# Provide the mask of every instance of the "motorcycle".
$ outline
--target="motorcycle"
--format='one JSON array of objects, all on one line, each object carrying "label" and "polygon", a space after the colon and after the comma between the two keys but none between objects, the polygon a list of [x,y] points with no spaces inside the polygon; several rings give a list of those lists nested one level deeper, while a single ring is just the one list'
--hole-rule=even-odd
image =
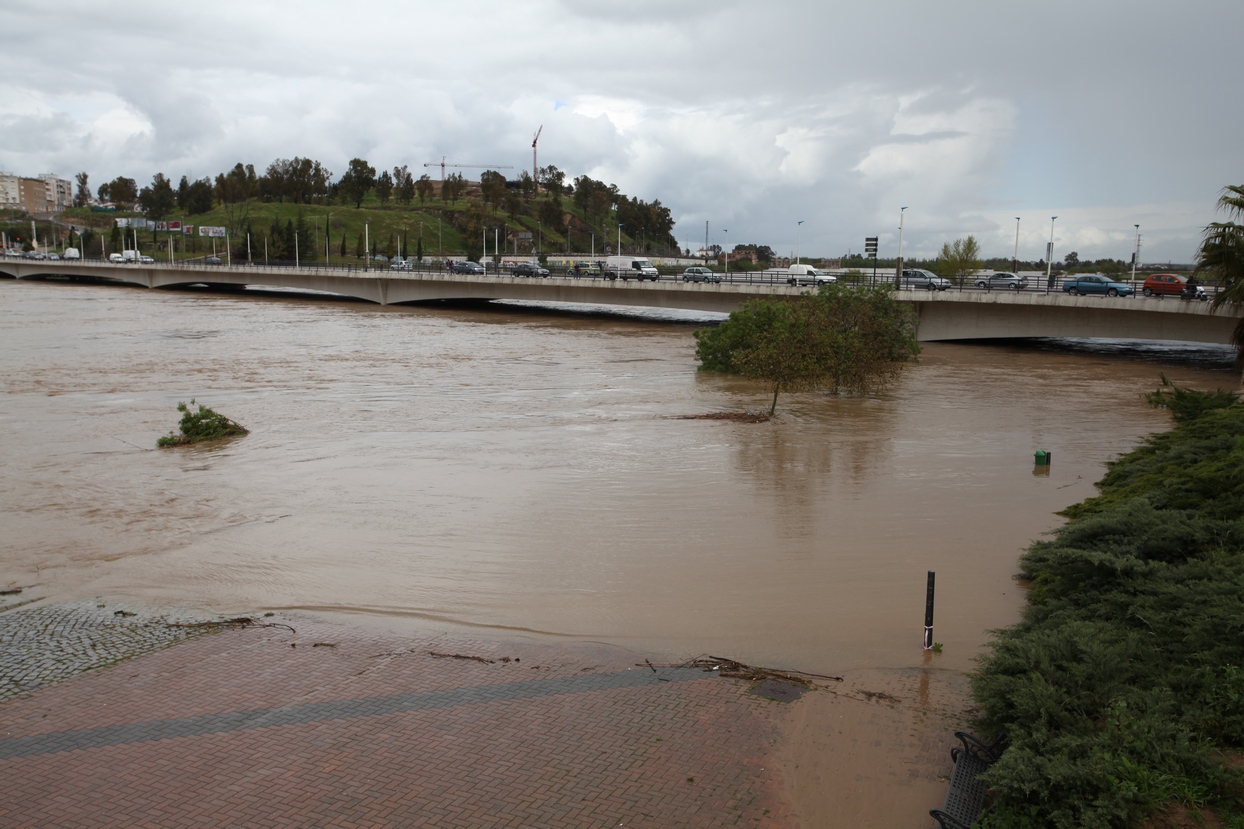
[{"label": "motorcycle", "polygon": [[1203,301],[1207,301],[1208,297],[1203,287],[1198,285],[1192,290],[1186,287],[1180,291],[1179,297],[1186,301],[1196,300]]}]

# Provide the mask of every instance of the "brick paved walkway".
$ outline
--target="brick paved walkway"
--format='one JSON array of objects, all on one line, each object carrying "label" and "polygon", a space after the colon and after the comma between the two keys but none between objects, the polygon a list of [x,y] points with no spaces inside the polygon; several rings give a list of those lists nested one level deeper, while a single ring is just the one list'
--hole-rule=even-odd
[{"label": "brick paved walkway", "polygon": [[746,684],[687,669],[650,669],[631,653],[592,645],[555,646],[395,634],[289,617],[297,633],[284,628],[228,630],[97,670],[0,704],[0,825],[7,827],[286,827],[480,827],[485,826],[784,827],[797,825],[774,759],[777,704],[748,694]]}]

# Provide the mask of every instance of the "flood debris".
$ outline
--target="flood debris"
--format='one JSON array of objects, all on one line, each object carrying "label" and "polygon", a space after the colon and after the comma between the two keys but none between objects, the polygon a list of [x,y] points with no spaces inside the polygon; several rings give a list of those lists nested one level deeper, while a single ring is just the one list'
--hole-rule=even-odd
[{"label": "flood debris", "polygon": [[774,417],[767,412],[752,412],[714,412],[691,415],[674,416],[670,419],[689,420],[717,420],[744,423],[761,423],[770,421]]},{"label": "flood debris", "polygon": [[701,657],[682,663],[682,667],[695,667],[708,672],[717,672],[722,676],[760,682],[771,680],[788,683],[806,689],[816,688],[815,679],[842,682],[843,677],[816,674],[794,670],[784,671],[751,666],[731,659],[711,655],[706,657]]},{"label": "flood debris", "polygon": [[251,627],[270,628],[279,627],[288,629],[291,633],[296,633],[295,629],[287,624],[271,622],[259,622],[251,617],[235,617],[230,619],[199,622],[173,623],[165,623],[169,627],[174,627],[208,629],[241,628]]},{"label": "flood debris", "polygon": [[446,659],[444,658],[464,660],[475,661],[485,664],[495,664],[496,660],[492,660],[479,656],[474,655],[454,654],[439,653],[434,651],[429,651],[428,654],[435,658]]}]

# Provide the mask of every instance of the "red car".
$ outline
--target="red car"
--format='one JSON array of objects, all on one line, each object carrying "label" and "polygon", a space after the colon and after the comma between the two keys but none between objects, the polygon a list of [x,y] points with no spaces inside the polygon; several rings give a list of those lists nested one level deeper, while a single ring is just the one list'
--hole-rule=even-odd
[{"label": "red car", "polygon": [[1179,296],[1184,289],[1187,281],[1186,277],[1175,274],[1164,273],[1149,275],[1143,283],[1142,292],[1143,296],[1166,295]]}]

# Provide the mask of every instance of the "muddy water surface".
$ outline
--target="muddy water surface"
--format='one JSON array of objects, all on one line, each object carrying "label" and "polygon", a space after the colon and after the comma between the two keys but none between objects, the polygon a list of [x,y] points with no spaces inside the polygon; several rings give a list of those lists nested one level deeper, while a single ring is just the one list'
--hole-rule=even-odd
[{"label": "muddy water surface", "polygon": [[[671,658],[711,653],[760,664],[834,674],[852,668],[920,665],[926,570],[938,571],[937,641],[945,643],[941,667],[967,669],[990,629],[1015,621],[1023,596],[1012,577],[1020,550],[1060,521],[1054,512],[1091,494],[1106,462],[1168,424],[1168,415],[1142,405],[1160,370],[1189,385],[1232,385],[1230,370],[1159,359],[1140,360],[1096,350],[934,343],[894,389],[870,399],[784,396],[777,421],[758,425],[681,418],[686,415],[765,408],[765,389],[740,380],[696,373],[691,325],[655,319],[569,315],[516,307],[447,308],[387,307],[303,297],[198,294],[0,280],[0,522],[0,586],[17,583],[50,600],[113,597],[222,614],[291,607],[340,612],[385,624],[608,641]],[[176,427],[176,403],[194,398],[249,426],[250,436],[216,445],[155,451],[155,439]],[[1053,451],[1051,475],[1034,476],[1033,450]]]}]

